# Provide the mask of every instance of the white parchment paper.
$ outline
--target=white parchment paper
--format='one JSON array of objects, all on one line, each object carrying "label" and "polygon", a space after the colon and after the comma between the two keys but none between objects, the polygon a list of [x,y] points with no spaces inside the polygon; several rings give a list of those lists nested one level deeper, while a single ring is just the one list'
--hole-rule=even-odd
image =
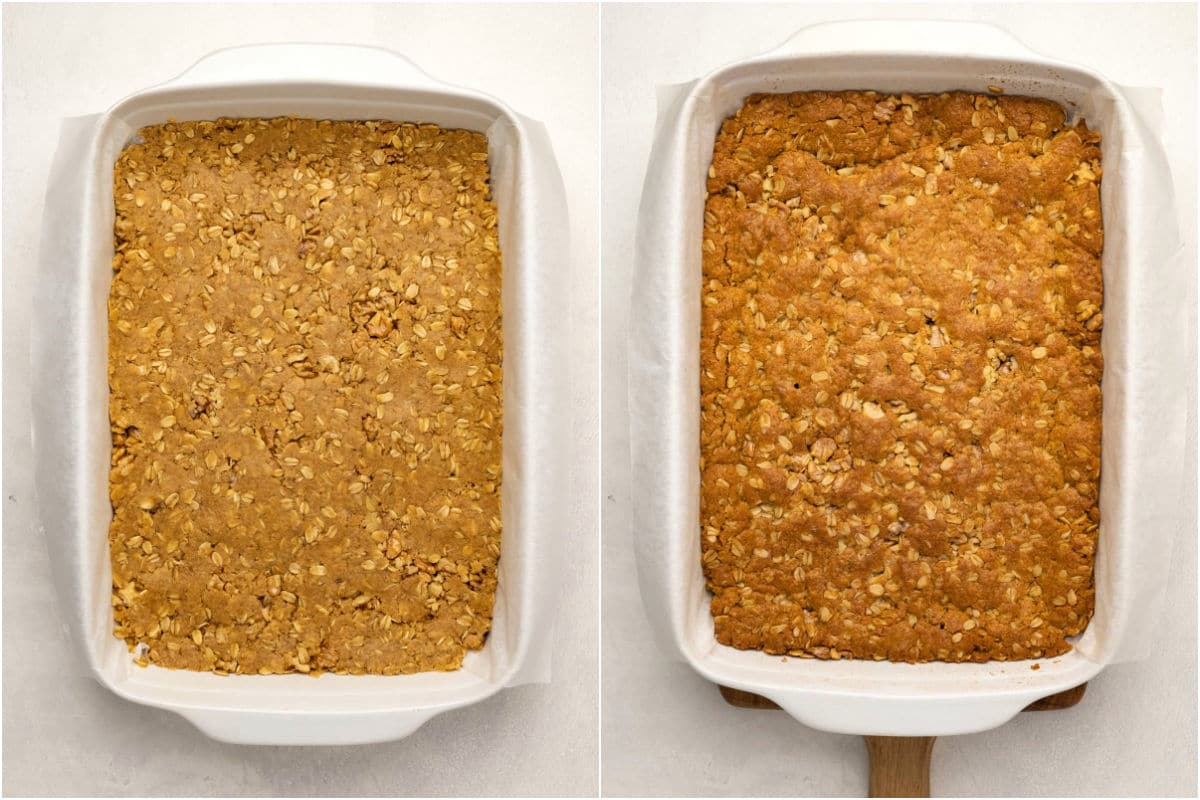
[{"label": "white parchment paper", "polygon": [[[1075,644],[1077,653],[1099,664],[1135,661],[1154,654],[1156,622],[1163,614],[1164,585],[1175,536],[1187,533],[1187,520],[1182,517],[1187,385],[1196,376],[1186,348],[1185,274],[1169,169],[1156,133],[1162,113],[1159,89],[1115,87],[1126,107],[1119,109],[1102,87],[1094,87],[1066,102],[1069,91],[1054,83],[1028,79],[1014,69],[1009,92],[1052,97],[1103,133],[1103,210],[1105,221],[1104,433],[1101,496],[1101,535],[1096,567],[1097,611],[1090,627]],[[647,613],[660,644],[675,660],[706,647],[688,639],[690,620],[702,617],[708,604],[700,568],[698,509],[690,501],[698,492],[698,367],[685,362],[698,356],[701,233],[706,176],[716,130],[745,96],[706,79],[659,87],[656,132],[640,210],[629,344],[633,506],[640,588]],[[745,63],[747,76],[760,61],[762,80],[741,79],[755,91],[854,88],[923,92],[921,80],[881,68],[867,51],[861,58],[867,82],[830,86],[815,84],[839,81],[840,61],[830,58],[830,78],[816,69],[802,75],[763,56]],[[711,622],[690,634],[711,640]]]}]

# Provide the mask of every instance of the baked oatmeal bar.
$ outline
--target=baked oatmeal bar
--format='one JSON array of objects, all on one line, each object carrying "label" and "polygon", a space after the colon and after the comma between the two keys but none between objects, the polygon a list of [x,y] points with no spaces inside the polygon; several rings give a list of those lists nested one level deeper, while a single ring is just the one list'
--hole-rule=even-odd
[{"label": "baked oatmeal bar", "polygon": [[427,125],[278,118],[169,123],[145,128],[115,163],[115,253],[109,308],[109,368],[112,438],[110,543],[115,631],[145,664],[228,673],[403,673],[460,668],[466,651],[481,647],[490,627],[500,543],[501,417],[501,264],[484,135]]},{"label": "baked oatmeal bar", "polygon": [[1014,660],[1063,654],[1093,614],[1101,428],[1102,243],[1099,135],[1082,124],[1067,125],[1062,107],[1045,100],[960,93],[898,96],[856,91],[752,96],[719,130],[708,180],[703,243],[701,474],[702,555],[718,641],[730,646],[807,657],[916,661]]}]

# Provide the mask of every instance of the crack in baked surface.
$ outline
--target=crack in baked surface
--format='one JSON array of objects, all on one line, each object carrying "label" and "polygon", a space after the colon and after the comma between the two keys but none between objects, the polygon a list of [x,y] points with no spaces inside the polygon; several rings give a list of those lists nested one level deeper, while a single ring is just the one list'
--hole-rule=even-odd
[{"label": "crack in baked surface", "polygon": [[919,661],[1013,660],[1058,655],[1086,627],[1094,608],[1093,565],[1099,521],[1102,290],[1099,134],[1080,123],[1068,126],[1061,106],[1042,99],[966,94],[896,95],[858,91],[754,95],[718,131],[708,180],[704,222],[701,351],[701,555],[719,643],[803,657]]},{"label": "crack in baked surface", "polygon": [[114,165],[115,251],[109,306],[109,371],[112,436],[110,545],[115,630],[143,664],[226,673],[398,673],[458,669],[467,651],[481,647],[490,628],[499,559],[502,397],[501,264],[485,137],[480,133],[413,124],[276,118],[167,123],[144,128]]}]

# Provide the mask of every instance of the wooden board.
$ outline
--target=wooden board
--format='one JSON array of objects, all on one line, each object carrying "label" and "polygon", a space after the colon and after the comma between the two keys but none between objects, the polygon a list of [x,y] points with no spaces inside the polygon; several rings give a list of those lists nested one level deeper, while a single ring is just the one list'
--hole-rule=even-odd
[{"label": "wooden board", "polygon": [[[903,737],[865,736],[869,762],[868,797],[930,797],[929,777],[932,754],[936,737]],[[1087,683],[1038,700],[1026,707],[1023,711],[1050,711],[1068,708],[1079,703],[1086,691]],[[738,708],[765,710],[779,710],[779,706],[769,699],[753,693],[720,685],[720,693],[727,703]]]}]

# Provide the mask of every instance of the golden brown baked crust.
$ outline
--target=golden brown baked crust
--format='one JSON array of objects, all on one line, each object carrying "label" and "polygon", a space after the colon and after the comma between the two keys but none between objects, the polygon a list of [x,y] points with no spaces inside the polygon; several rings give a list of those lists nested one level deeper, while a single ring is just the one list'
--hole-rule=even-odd
[{"label": "golden brown baked crust", "polygon": [[110,413],[113,443],[110,491],[114,514],[110,530],[115,632],[148,664],[219,672],[401,673],[459,668],[466,650],[480,648],[491,623],[500,535],[501,337],[500,262],[484,135],[426,125],[282,119],[171,123],[146,128],[115,164],[116,250],[109,306]]},{"label": "golden brown baked crust", "polygon": [[970,661],[1021,659],[1062,654],[1091,617],[1094,599],[1092,572],[1098,525],[1102,295],[1099,135],[1082,125],[1065,126],[1063,108],[1046,100],[964,94],[883,96],[870,91],[751,96],[719,132],[709,175],[703,246],[701,481],[702,549],[718,641],[734,647],[821,658]]}]

